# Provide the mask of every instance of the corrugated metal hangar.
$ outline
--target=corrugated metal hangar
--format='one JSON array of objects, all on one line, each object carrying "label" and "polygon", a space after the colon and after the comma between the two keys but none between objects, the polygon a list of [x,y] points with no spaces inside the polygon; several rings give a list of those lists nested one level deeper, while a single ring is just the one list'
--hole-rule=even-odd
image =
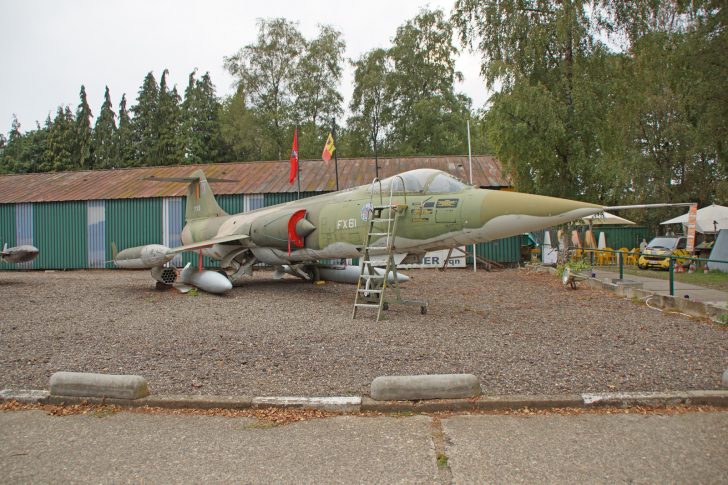
[{"label": "corrugated metal hangar", "polygon": [[[180,235],[183,226],[186,188],[184,184],[144,180],[149,177],[184,177],[201,167],[208,177],[222,178],[236,182],[210,183],[220,205],[227,213],[238,213],[297,199],[297,185],[288,183],[289,165],[288,161],[275,161],[153,167],[90,171],[26,174],[0,176],[0,240],[11,246],[26,244],[35,245],[41,253],[33,262],[18,265],[0,264],[0,269],[59,269],[112,268],[112,242],[120,249],[135,246],[158,243],[173,247],[181,244]],[[468,180],[469,164],[466,156],[380,158],[378,162],[380,178],[417,168],[434,168],[448,172],[463,180]],[[301,198],[337,190],[333,162],[301,161]],[[490,156],[478,156],[472,158],[473,184],[484,188],[499,189],[508,188],[510,183],[499,162]],[[374,158],[338,159],[340,190],[370,183],[375,173]],[[505,263],[519,262],[521,237],[514,237],[478,245],[478,256]],[[189,252],[174,262],[181,265],[197,261],[197,255]],[[213,261],[205,260],[205,265],[214,266]]]}]

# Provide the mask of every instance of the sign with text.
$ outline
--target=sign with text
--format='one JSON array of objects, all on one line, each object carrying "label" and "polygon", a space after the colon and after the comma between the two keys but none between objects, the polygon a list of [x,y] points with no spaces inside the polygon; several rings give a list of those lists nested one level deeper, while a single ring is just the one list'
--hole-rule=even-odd
[{"label": "sign with text", "polygon": [[691,253],[694,251],[695,245],[696,228],[697,208],[697,204],[691,204],[688,216],[687,245],[686,250]]},{"label": "sign with text", "polygon": [[[405,269],[414,268],[438,268],[443,266],[450,250],[442,250],[440,251],[434,251],[426,253],[421,263],[413,264],[398,264],[397,267]],[[461,246],[453,249],[448,262],[448,267],[466,267],[465,247]]]}]

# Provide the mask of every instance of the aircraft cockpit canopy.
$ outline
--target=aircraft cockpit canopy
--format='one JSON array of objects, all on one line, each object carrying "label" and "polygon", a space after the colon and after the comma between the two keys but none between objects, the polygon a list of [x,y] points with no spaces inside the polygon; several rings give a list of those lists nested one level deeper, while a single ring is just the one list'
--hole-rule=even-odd
[{"label": "aircraft cockpit canopy", "polygon": [[[410,193],[436,193],[440,194],[447,193],[455,193],[467,188],[467,185],[451,175],[439,170],[433,169],[417,169],[405,172],[397,176],[390,177],[382,180],[381,185],[382,194],[389,194],[393,184],[393,193],[400,193],[405,192]],[[371,186],[376,193],[379,189],[379,184],[375,183]]]}]

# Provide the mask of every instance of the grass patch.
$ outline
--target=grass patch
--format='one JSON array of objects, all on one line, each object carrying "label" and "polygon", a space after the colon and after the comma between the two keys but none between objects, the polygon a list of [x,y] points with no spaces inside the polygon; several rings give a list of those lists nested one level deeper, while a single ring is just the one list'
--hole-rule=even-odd
[{"label": "grass patch", "polygon": [[113,406],[106,406],[91,412],[91,416],[98,418],[103,418],[111,416],[117,414],[120,410],[120,408]]},{"label": "grass patch", "polygon": [[444,469],[448,467],[448,456],[444,453],[438,453],[437,456],[437,465],[439,469]]},{"label": "grass patch", "polygon": [[274,428],[280,426],[280,423],[274,421],[266,420],[257,420],[254,422],[243,425],[244,429],[264,429],[262,430]]},{"label": "grass patch", "polygon": [[[696,285],[723,291],[728,291],[728,273],[716,271],[712,271],[706,274],[699,270],[693,273],[674,273],[674,279],[679,282]],[[642,270],[632,267],[624,267],[624,273],[626,274],[646,277],[664,280],[669,280],[669,272],[660,270]],[[611,271],[619,271],[619,268],[602,267]],[[595,268],[598,271],[600,267]]]}]

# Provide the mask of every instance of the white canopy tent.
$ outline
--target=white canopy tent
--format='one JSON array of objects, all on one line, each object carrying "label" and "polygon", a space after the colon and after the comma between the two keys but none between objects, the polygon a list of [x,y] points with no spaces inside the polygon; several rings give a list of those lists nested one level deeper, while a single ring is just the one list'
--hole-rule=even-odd
[{"label": "white canopy tent", "polygon": [[[723,229],[728,229],[728,207],[713,204],[709,206],[698,209],[696,215],[696,231],[705,234],[714,234]],[[683,215],[663,222],[660,225],[677,224],[681,224],[687,227],[689,212]]]}]

